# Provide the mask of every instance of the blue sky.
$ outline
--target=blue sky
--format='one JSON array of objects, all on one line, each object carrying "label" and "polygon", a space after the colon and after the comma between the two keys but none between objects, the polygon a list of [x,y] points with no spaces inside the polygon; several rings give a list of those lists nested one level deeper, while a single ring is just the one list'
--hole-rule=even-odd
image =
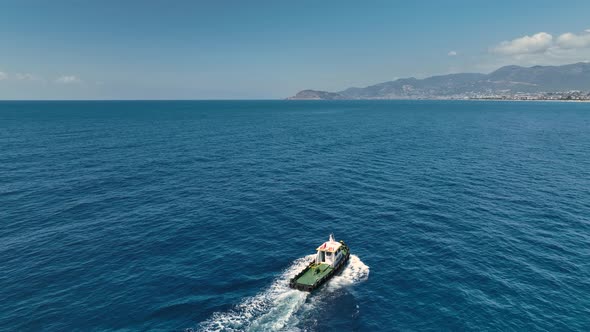
[{"label": "blue sky", "polygon": [[364,86],[403,77],[419,77],[456,72],[488,72],[502,65],[562,64],[590,60],[590,1],[306,1],[155,1],[59,1],[4,0],[0,5],[0,99],[262,99],[286,97],[306,88],[336,91],[352,86]]}]

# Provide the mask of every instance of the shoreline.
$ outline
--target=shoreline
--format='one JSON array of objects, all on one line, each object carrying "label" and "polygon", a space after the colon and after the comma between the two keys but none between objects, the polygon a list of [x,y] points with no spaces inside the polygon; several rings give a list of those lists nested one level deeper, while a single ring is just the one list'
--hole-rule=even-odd
[{"label": "shoreline", "polygon": [[448,99],[451,100],[455,100],[476,101],[488,101],[499,102],[503,101],[510,102],[568,102],[581,103],[585,103],[590,102],[590,100],[555,100],[533,99],[529,100],[509,99]]},{"label": "shoreline", "polygon": [[367,99],[301,99],[288,98],[280,100],[291,101],[478,101],[501,102],[562,102],[585,103],[590,103],[590,99],[586,100],[559,100],[537,99],[531,99],[527,100],[519,99],[502,99],[480,98],[482,99],[474,98],[465,99],[463,98],[458,98],[454,99],[450,98],[446,99],[440,98],[404,98],[394,99],[396,98],[388,99],[383,98]]}]

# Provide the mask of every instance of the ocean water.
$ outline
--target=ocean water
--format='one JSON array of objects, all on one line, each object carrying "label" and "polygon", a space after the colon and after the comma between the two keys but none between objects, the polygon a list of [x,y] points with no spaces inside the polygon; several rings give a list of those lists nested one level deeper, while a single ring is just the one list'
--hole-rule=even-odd
[{"label": "ocean water", "polygon": [[[590,103],[403,101],[159,101],[91,102],[0,102],[0,331],[435,331],[446,330],[529,331],[590,331]],[[331,232],[350,245],[353,255],[344,272],[312,295],[288,289],[287,283]]]}]

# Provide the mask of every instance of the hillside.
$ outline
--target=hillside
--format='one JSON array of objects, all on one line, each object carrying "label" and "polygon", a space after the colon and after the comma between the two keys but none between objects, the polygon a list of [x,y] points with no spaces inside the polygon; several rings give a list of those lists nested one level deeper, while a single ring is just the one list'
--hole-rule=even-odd
[{"label": "hillside", "polygon": [[336,93],[311,90],[305,90],[288,99],[424,99],[447,98],[461,98],[505,94],[556,92],[575,90],[590,91],[590,63],[580,62],[580,63],[558,66],[535,66],[531,67],[511,66],[505,66],[489,74],[465,73],[434,76],[422,79],[406,78],[377,84],[361,88],[353,87]]}]

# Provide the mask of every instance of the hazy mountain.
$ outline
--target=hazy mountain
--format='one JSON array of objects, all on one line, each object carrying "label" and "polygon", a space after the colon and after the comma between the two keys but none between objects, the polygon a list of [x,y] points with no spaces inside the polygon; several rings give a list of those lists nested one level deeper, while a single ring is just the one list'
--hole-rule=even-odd
[{"label": "hazy mountain", "polygon": [[[307,90],[302,91],[289,99],[387,99],[410,98],[448,98],[486,94],[552,92],[575,90],[590,91],[590,63],[577,63],[563,66],[536,66],[532,67],[510,66],[503,67],[489,74],[467,73],[436,76],[423,79],[409,78],[386,82],[362,88],[351,88],[335,93]],[[309,94],[316,98],[308,98]],[[300,94],[305,98],[300,98]]]},{"label": "hazy mountain", "polygon": [[329,92],[312,90],[302,90],[294,96],[286,99],[309,100],[330,100],[345,99],[347,98],[338,93]]}]

